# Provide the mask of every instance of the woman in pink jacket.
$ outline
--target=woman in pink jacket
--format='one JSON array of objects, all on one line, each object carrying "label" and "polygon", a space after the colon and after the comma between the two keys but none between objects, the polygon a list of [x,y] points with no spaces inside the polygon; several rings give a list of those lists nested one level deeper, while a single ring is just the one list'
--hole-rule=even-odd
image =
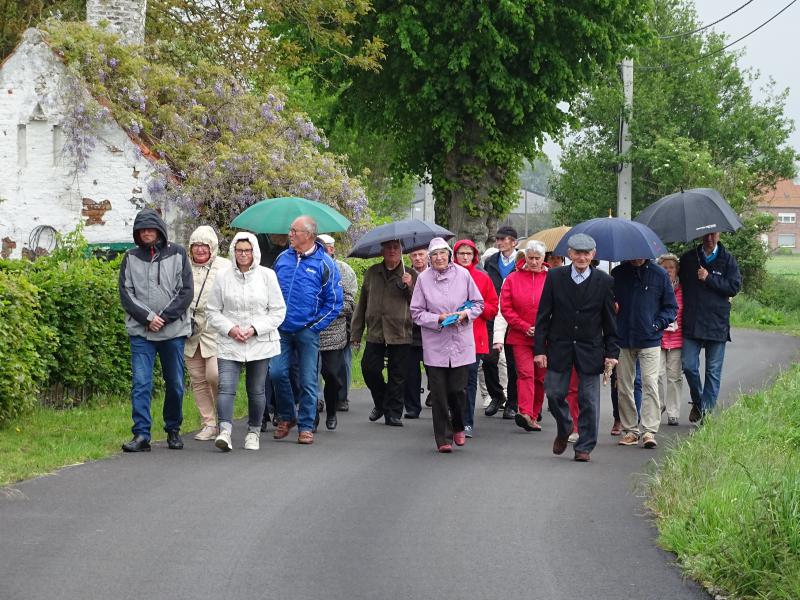
[{"label": "woman in pink jacket", "polygon": [[464,420],[469,365],[475,362],[476,354],[472,323],[480,316],[484,308],[484,302],[477,286],[467,270],[452,263],[452,251],[443,238],[433,238],[428,247],[431,267],[418,276],[411,301],[410,310],[413,322],[421,327],[423,350],[423,360],[428,374],[435,440],[438,451],[444,453],[451,452],[453,442],[458,446],[465,445]]},{"label": "woman in pink jacket", "polygon": [[682,290],[678,276],[679,268],[679,258],[673,254],[664,254],[657,259],[657,263],[666,270],[672,284],[678,306],[677,319],[665,329],[662,336],[661,349],[659,383],[659,395],[662,412],[666,410],[668,420],[667,424],[671,426],[679,425],[680,409],[680,402],[682,394],[682,376],[681,358],[683,341],[682,324],[683,301],[682,296]]},{"label": "woman in pink jacket", "polygon": [[517,382],[518,410],[514,420],[516,424],[527,431],[539,431],[542,427],[536,422],[543,405],[545,368],[535,367],[533,360],[533,339],[538,308],[548,268],[544,265],[545,245],[541,242],[532,240],[527,242],[524,261],[519,261],[516,270],[507,277],[501,289],[501,311],[508,324],[508,329],[505,343],[512,346],[517,370]]}]

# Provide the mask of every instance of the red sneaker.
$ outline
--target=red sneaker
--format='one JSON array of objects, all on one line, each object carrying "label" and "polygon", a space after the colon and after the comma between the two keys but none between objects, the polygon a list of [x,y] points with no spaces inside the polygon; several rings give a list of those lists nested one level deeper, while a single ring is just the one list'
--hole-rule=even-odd
[{"label": "red sneaker", "polygon": [[449,444],[445,444],[438,446],[438,452],[441,453],[450,453],[452,450],[452,446]]},{"label": "red sneaker", "polygon": [[466,439],[465,434],[462,430],[461,432],[455,432],[453,438],[454,443],[458,446],[464,446]]}]

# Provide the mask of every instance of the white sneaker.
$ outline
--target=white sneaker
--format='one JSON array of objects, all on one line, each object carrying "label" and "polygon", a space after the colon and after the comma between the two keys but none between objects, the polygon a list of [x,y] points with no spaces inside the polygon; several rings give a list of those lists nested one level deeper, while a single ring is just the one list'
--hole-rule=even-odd
[{"label": "white sneaker", "polygon": [[568,443],[569,443],[573,444],[577,442],[579,438],[579,434],[576,432],[574,432],[569,435],[568,439]]},{"label": "white sneaker", "polygon": [[195,440],[201,441],[205,441],[214,440],[217,436],[219,432],[217,427],[205,425],[194,437]]},{"label": "white sneaker", "polygon": [[259,433],[251,431],[246,434],[244,445],[244,449],[249,450],[259,450],[260,446],[260,438]]},{"label": "white sneaker", "polygon": [[225,430],[221,430],[215,441],[215,446],[224,452],[228,452],[232,450],[231,433]]}]

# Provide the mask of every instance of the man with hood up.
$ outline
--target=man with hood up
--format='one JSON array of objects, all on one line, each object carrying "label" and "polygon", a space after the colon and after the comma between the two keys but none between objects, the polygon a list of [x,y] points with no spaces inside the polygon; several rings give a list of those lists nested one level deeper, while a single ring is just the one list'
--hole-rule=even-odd
[{"label": "man with hood up", "polygon": [[136,215],[133,228],[133,237],[137,247],[127,251],[121,264],[119,279],[119,291],[131,345],[133,438],[121,446],[124,452],[150,451],[152,378],[156,353],[160,359],[165,386],[165,397],[163,409],[164,426],[169,449],[182,449],[183,445],[179,432],[182,421],[182,406],[184,391],[184,349],[186,338],[192,333],[188,310],[193,299],[193,278],[191,264],[183,247],[168,241],[166,224],[154,209],[144,208]]}]

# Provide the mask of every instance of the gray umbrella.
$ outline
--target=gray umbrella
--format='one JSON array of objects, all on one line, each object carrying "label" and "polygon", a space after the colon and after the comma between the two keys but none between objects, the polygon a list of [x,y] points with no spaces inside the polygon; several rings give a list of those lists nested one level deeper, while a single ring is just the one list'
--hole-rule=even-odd
[{"label": "gray umbrella", "polygon": [[734,232],[743,226],[737,215],[727,202],[716,190],[709,188],[696,188],[669,195],[652,204],[640,213],[634,220],[651,228],[663,242],[688,242],[713,232]]},{"label": "gray umbrella", "polygon": [[449,239],[456,235],[454,233],[438,225],[417,219],[407,219],[382,225],[366,233],[355,243],[348,256],[360,258],[369,258],[381,256],[381,244],[388,241],[399,240],[404,252],[413,251],[427,246],[433,238],[438,237]]}]

